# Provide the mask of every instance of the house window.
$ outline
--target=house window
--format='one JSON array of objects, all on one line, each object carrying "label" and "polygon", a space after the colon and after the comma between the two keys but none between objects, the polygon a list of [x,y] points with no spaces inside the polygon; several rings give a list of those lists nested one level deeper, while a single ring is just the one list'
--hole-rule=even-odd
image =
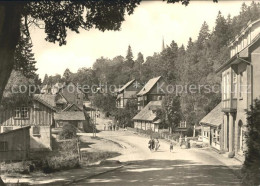
[{"label": "house window", "polygon": [[39,136],[40,134],[40,127],[36,126],[34,126],[33,129],[33,136]]},{"label": "house window", "polygon": [[179,127],[182,128],[186,128],[186,121],[181,121]]},{"label": "house window", "polygon": [[220,141],[220,130],[217,130],[216,133],[216,142],[219,143]]},{"label": "house window", "polygon": [[223,85],[222,84],[223,91],[223,100],[226,100],[226,74],[224,74],[223,77],[223,83],[222,81]]},{"label": "house window", "polygon": [[16,107],[15,112],[15,119],[25,119],[29,118],[29,108],[27,107]]},{"label": "house window", "polygon": [[233,97],[236,98],[237,96],[237,75],[233,70],[233,90],[232,94],[233,92]]},{"label": "house window", "polygon": [[228,72],[226,76],[226,99],[230,99],[230,85],[231,87],[230,82],[230,73]]},{"label": "house window", "polygon": [[243,93],[242,95],[243,91],[243,80],[244,82],[243,77],[243,72],[241,72],[240,75],[240,84],[239,88],[240,86],[239,90],[239,94],[240,98],[243,98]]},{"label": "house window", "polygon": [[8,151],[8,145],[7,141],[0,141],[0,152]]},{"label": "house window", "polygon": [[207,139],[208,135],[207,131],[204,131],[204,137],[206,137]]}]

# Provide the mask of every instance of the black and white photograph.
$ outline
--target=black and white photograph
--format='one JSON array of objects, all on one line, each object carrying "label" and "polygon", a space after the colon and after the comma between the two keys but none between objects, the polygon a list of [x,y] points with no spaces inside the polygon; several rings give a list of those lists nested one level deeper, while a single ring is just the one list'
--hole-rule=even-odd
[{"label": "black and white photograph", "polygon": [[203,185],[242,186],[260,186],[260,1],[240,0],[74,0],[5,1],[0,0],[0,186],[58,185],[95,186],[168,186],[172,185],[199,186]]}]

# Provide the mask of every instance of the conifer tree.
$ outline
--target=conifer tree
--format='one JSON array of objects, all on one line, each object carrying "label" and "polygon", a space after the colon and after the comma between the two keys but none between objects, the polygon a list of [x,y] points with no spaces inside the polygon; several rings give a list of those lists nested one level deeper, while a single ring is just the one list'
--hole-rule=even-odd
[{"label": "conifer tree", "polygon": [[126,61],[125,62],[128,67],[131,68],[133,67],[134,63],[132,50],[130,45],[129,44],[126,57]]},{"label": "conifer tree", "polygon": [[25,27],[22,23],[21,28],[21,38],[18,43],[16,47],[14,58],[14,69],[22,72],[23,75],[28,78],[33,78],[35,75],[35,71],[37,70],[35,66],[36,61],[35,60],[34,55],[32,52],[32,43],[29,37],[26,34]]}]

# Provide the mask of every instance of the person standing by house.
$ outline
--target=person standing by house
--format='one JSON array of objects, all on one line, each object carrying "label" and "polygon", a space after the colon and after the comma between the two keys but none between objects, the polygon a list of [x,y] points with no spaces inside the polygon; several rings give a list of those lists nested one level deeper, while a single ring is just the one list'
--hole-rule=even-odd
[{"label": "person standing by house", "polygon": [[104,131],[106,131],[106,124],[104,124]]}]

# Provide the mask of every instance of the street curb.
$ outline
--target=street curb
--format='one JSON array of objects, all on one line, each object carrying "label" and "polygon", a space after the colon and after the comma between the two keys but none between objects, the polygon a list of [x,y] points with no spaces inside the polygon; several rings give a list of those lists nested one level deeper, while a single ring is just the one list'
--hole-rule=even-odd
[{"label": "street curb", "polygon": [[124,167],[126,165],[121,165],[121,166],[111,169],[105,171],[95,174],[88,176],[83,177],[78,179],[75,179],[71,181],[69,181],[63,184],[64,185],[69,185],[80,181],[83,180],[92,178],[106,173],[111,172]]}]

